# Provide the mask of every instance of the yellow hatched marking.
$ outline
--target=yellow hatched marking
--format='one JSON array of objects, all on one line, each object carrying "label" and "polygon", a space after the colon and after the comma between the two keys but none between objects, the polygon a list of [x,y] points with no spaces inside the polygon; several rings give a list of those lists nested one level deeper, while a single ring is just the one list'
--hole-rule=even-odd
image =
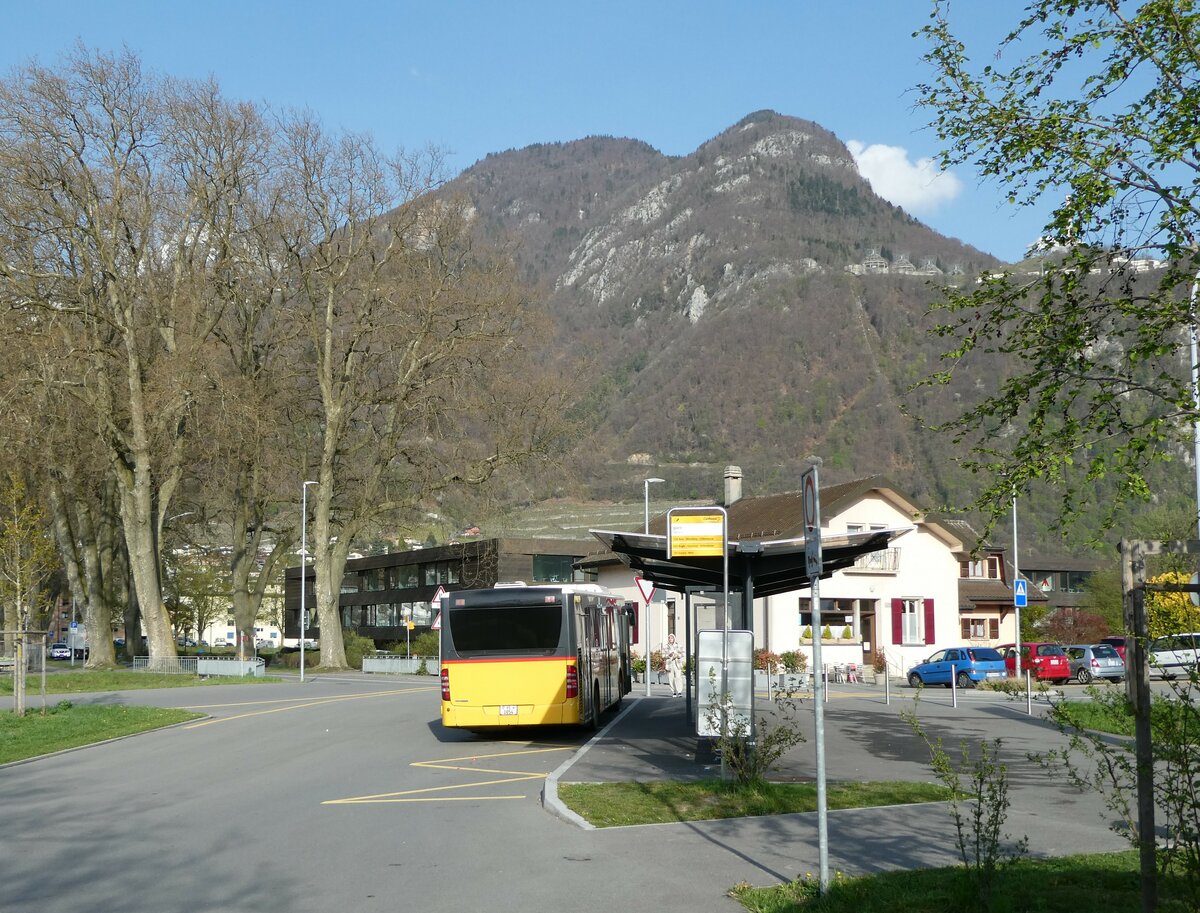
[{"label": "yellow hatched marking", "polygon": [[326,801],[322,805],[332,805],[402,803],[438,801],[479,801],[525,799],[527,795],[491,795],[454,796],[446,794],[454,791],[534,780],[544,780],[548,774],[471,766],[462,766],[460,762],[496,759],[574,750],[574,745],[537,747],[514,751],[502,752],[486,755],[472,755],[438,761],[425,761],[413,762],[410,766],[445,770],[510,775],[499,779],[477,781],[447,786],[431,787]]},{"label": "yellow hatched marking", "polygon": [[[209,719],[185,726],[184,729],[195,729],[210,725],[275,713],[347,701],[423,691],[437,690],[432,688],[401,689],[307,700],[301,699],[293,699],[286,701],[244,702],[248,705],[253,706],[269,703],[287,703],[287,706],[276,707],[237,714],[231,716]],[[218,705],[197,705],[183,709],[194,709],[205,706],[219,707],[226,706],[241,706],[241,704],[233,705]]]}]

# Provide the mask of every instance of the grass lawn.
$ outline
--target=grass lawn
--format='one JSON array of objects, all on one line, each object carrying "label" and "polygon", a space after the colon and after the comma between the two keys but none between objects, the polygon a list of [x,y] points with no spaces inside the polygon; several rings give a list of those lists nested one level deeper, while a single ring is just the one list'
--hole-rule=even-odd
[{"label": "grass lawn", "polygon": [[[683,782],[639,782],[584,784],[559,784],[558,791],[559,800],[597,828],[816,811],[816,783],[762,783],[746,786],[710,779]],[[827,784],[827,808],[832,809],[854,808],[948,800],[951,793],[942,785],[908,782],[848,782]]]},{"label": "grass lawn", "polygon": [[[1134,718],[1132,710],[1121,695],[1110,696],[1106,695],[1100,699],[1089,701],[1073,701],[1062,704],[1058,710],[1068,722],[1082,729],[1132,737],[1134,733]],[[1151,726],[1155,738],[1178,738],[1179,734],[1194,731],[1197,720],[1197,706],[1190,701],[1156,697],[1151,706]]]},{"label": "grass lawn", "polygon": [[24,718],[10,712],[0,713],[0,763],[7,763],[136,733],[152,730],[187,720],[202,718],[204,714],[174,709],[112,705],[73,706],[69,701],[63,701],[43,712],[40,708],[28,710]]},{"label": "grass lawn", "polygon": [[[278,678],[262,677],[210,677],[203,680],[195,675],[163,674],[150,672],[136,672],[128,670],[86,670],[79,666],[78,671],[68,669],[48,672],[46,676],[46,692],[53,694],[63,694],[123,690],[138,690],[205,685],[238,684],[255,684],[282,681]],[[41,674],[29,673],[26,681],[27,701],[41,694]],[[12,695],[13,691],[13,678],[9,675],[0,679],[0,694]]]},{"label": "grass lawn", "polygon": [[[981,892],[964,867],[893,872],[855,878],[833,877],[827,895],[820,897],[815,876],[809,872],[790,884],[757,889],[743,883],[729,893],[753,913],[897,913],[943,913],[954,910],[988,910],[992,913],[1058,913],[1090,907],[1110,913],[1137,913],[1141,908],[1138,856],[1134,849],[1117,853],[1078,855],[1053,859],[1024,859],[997,870],[991,890]],[[1171,874],[1158,878],[1159,912],[1190,910],[1185,901],[1186,888],[1181,877]]]}]

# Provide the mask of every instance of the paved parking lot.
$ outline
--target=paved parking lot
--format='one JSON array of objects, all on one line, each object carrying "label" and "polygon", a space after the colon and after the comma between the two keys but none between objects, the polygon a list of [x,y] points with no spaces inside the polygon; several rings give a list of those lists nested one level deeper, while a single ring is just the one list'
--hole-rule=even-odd
[{"label": "paved parking lot", "polygon": [[[770,883],[817,869],[816,815],[586,831],[542,807],[543,790],[557,781],[711,775],[713,760],[698,751],[681,700],[662,693],[625,699],[625,709],[593,740],[578,730],[503,733],[495,737],[443,730],[438,721],[436,681],[359,675],[288,683],[94,695],[89,700],[195,707],[210,715],[207,720],[6,768],[0,775],[0,844],[6,848],[0,911],[75,911],[81,906],[126,911],[201,910],[289,911],[518,908],[546,909],[563,904],[563,883],[572,885],[572,907],[586,912],[648,901],[664,913],[741,908],[724,894],[735,882]],[[1014,780],[1010,833],[1029,836],[1033,853],[1052,854],[1123,846],[1106,828],[1095,798],[1078,795],[1023,758],[1058,737],[1044,722],[1024,716],[1024,705],[970,692],[952,709],[948,691],[922,693],[921,718],[947,740],[1002,737]],[[925,752],[898,715],[912,693],[900,688],[889,708],[875,688],[835,687],[826,708],[827,763],[831,778],[930,779]],[[943,804],[830,813],[830,866],[850,873],[955,862],[950,819]],[[785,775],[809,778],[816,763],[811,739],[786,758]]]}]

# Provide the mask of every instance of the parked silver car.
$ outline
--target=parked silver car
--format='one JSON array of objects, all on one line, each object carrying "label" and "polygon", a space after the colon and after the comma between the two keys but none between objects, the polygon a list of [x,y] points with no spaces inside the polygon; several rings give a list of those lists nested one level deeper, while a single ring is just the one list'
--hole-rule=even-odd
[{"label": "parked silver car", "polygon": [[1087,684],[1098,678],[1117,682],[1125,677],[1125,665],[1114,646],[1106,643],[1093,644],[1068,645],[1065,649],[1069,659],[1072,678],[1081,684]]}]

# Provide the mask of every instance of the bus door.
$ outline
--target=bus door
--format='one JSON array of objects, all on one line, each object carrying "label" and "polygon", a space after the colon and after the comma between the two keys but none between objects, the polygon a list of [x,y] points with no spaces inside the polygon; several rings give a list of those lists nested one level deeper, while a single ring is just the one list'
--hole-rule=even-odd
[{"label": "bus door", "polygon": [[636,615],[636,606],[632,603],[626,602],[620,607],[619,614],[617,650],[620,656],[619,666],[622,672],[622,679],[619,686],[621,695],[630,693],[632,689],[632,672],[631,633]]},{"label": "bus door", "polygon": [[579,713],[581,721],[589,719],[592,711],[594,674],[593,629],[594,606],[588,601],[577,595],[572,597],[575,602],[577,672],[579,684]]}]

